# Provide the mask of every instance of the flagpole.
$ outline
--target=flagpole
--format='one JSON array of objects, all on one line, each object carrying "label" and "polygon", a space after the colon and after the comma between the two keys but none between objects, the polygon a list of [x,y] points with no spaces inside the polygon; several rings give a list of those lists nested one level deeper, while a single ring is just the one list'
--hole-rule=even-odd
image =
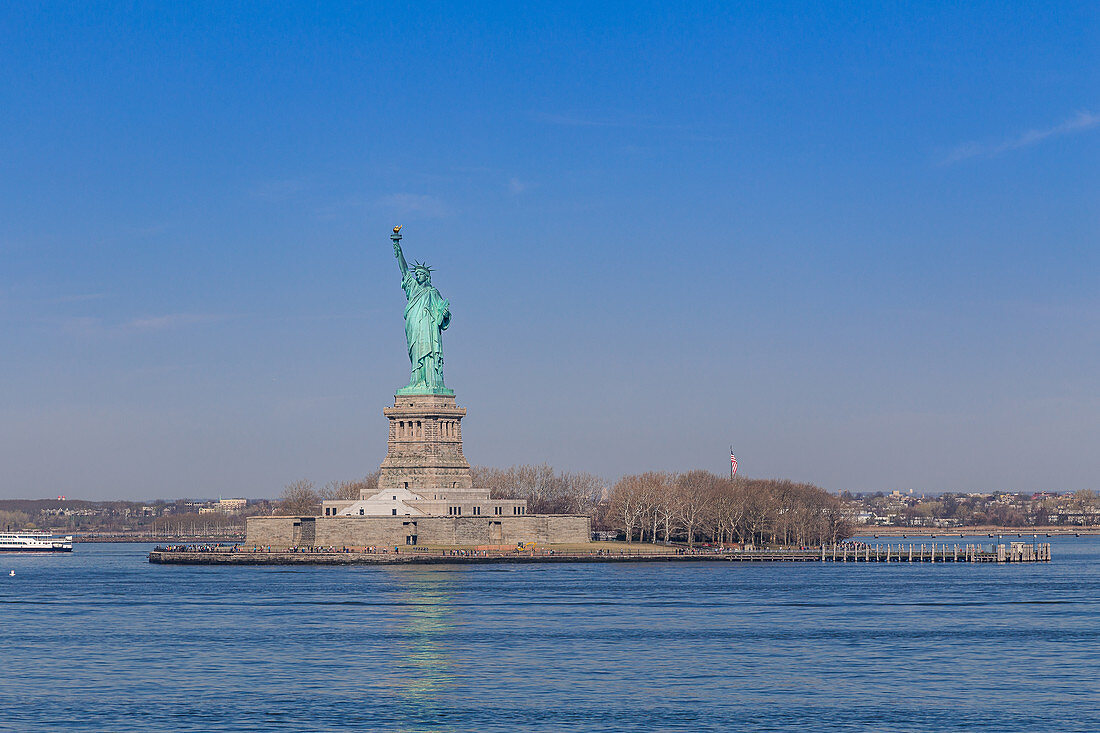
[{"label": "flagpole", "polygon": [[732,448],[732,444],[730,447],[731,460],[730,463],[730,477],[732,481],[734,478],[734,471],[732,463],[732,457],[733,453]]}]

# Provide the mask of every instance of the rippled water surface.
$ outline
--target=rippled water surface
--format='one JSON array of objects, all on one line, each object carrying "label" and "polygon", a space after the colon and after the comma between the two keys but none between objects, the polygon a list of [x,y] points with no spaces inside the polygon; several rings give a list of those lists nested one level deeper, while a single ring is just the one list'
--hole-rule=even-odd
[{"label": "rippled water surface", "polygon": [[766,566],[718,563],[681,564],[279,568],[151,566],[145,559],[150,546],[80,544],[70,556],[0,557],[0,730],[130,731],[363,730],[450,731],[807,731],[1100,730],[1100,538],[1054,538],[1054,563],[1016,565],[799,564]]}]

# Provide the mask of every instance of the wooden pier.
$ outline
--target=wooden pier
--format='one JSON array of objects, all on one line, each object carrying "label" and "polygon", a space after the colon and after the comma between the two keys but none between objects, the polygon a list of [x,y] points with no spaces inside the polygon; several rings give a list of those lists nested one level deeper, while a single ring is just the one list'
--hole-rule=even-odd
[{"label": "wooden pier", "polygon": [[355,565],[454,564],[620,562],[819,562],[846,563],[850,562],[907,563],[1002,563],[1047,562],[1051,560],[1051,543],[1013,543],[1007,544],[927,544],[923,543],[841,544],[816,548],[738,549],[668,548],[661,551],[618,549],[565,550],[543,549],[532,551],[466,549],[403,549],[399,552],[368,551],[351,548],[295,548],[283,549],[209,546],[157,548],[149,554],[149,563],[191,565]]},{"label": "wooden pier", "polygon": [[847,545],[822,546],[819,553],[812,559],[822,562],[925,562],[929,563],[944,562],[993,562],[997,563],[1046,562],[1051,560],[1051,543],[1035,543],[1013,542],[1008,544],[957,544],[893,543],[857,546]]}]

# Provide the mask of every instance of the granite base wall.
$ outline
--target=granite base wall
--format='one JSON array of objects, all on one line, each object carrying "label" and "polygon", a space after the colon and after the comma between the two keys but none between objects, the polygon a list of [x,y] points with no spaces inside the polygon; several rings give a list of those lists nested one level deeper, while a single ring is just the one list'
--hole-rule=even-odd
[{"label": "granite base wall", "polygon": [[268,546],[284,547],[294,545],[296,541],[296,530],[294,523],[299,519],[294,517],[248,517],[246,521],[246,543]]},{"label": "granite base wall", "polygon": [[579,515],[523,515],[519,516],[407,517],[251,517],[247,519],[246,545],[286,547],[304,543],[301,538],[309,536],[310,532],[302,533],[301,524],[313,523],[313,545],[343,547],[386,546],[405,546],[407,537],[415,536],[417,545],[458,545],[515,544],[521,542],[535,542],[543,544],[583,543],[591,541],[590,517]]}]

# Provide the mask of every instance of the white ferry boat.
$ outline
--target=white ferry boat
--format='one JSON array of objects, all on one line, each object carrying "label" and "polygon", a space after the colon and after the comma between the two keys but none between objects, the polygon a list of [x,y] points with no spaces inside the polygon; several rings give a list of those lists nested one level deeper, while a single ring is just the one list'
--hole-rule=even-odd
[{"label": "white ferry boat", "polygon": [[71,552],[73,548],[73,536],[55,536],[46,532],[30,531],[22,532],[0,532],[0,552]]}]

